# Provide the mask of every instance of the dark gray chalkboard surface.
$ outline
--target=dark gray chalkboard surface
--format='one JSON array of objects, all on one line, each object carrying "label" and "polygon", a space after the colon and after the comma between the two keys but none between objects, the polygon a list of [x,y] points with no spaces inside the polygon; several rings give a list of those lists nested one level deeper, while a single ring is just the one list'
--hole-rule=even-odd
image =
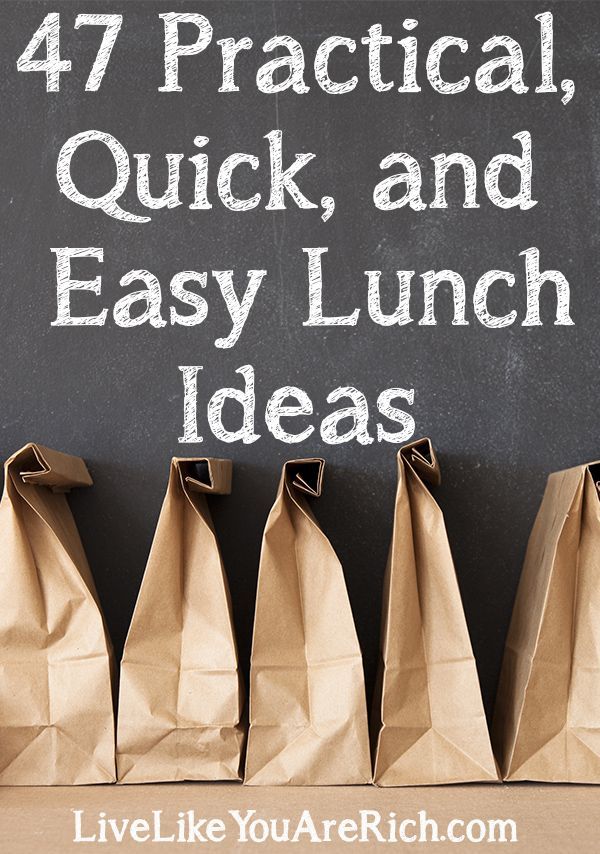
[{"label": "dark gray chalkboard surface", "polygon": [[[261,533],[285,458],[323,454],[327,460],[324,493],[314,510],[342,559],[371,686],[378,646],[381,585],[389,539],[396,473],[394,444],[324,446],[316,434],[298,446],[274,440],[261,420],[266,401],[277,387],[295,383],[313,398],[316,425],[331,410],[324,398],[337,385],[355,385],[372,405],[386,386],[414,387],[417,433],[431,436],[440,455],[444,482],[435,494],[444,510],[488,710],[493,700],[507,624],[528,536],[548,472],[600,457],[598,402],[598,219],[600,112],[598,104],[600,7],[597,3],[391,2],[98,3],[1,3],[0,14],[2,132],[0,328],[0,454],[5,457],[30,439],[86,458],[95,487],[75,492],[71,499],[117,650],[122,646],[160,507],[171,455],[231,456],[235,463],[233,494],[211,501],[231,584],[242,659],[247,665]],[[179,207],[153,212],[150,224],[131,225],[74,205],[58,192],[55,172],[58,152],[69,136],[92,128],[111,133],[131,152],[148,152],[158,161],[167,152],[194,153],[194,136],[209,136],[207,151],[216,165],[235,150],[266,156],[265,133],[282,128],[287,151],[315,151],[318,165],[302,179],[307,196],[336,195],[336,212],[325,224],[315,210],[230,212],[217,203],[209,213]],[[400,40],[405,17],[418,18],[417,36],[425,48],[440,35],[461,35],[473,45],[472,54],[447,56],[448,74],[475,73],[485,39],[502,32],[518,38],[526,59],[530,93],[487,96],[470,87],[459,96],[443,96],[425,85],[419,94],[375,93],[370,86],[364,52],[339,58],[337,69],[360,75],[355,91],[337,98],[312,85],[310,93],[261,94],[253,81],[264,56],[259,46],[275,33],[297,37],[309,55],[326,35],[340,34],[360,40],[374,22]],[[102,304],[110,307],[121,294],[119,278],[133,268],[148,268],[165,286],[178,270],[233,269],[243,280],[247,269],[268,269],[267,277],[238,343],[231,349],[216,349],[213,339],[228,332],[226,311],[215,286],[207,286],[208,319],[197,327],[51,327],[56,311],[55,246],[103,246]],[[530,130],[534,149],[533,196],[539,203],[529,211],[500,210],[482,194],[478,211],[462,208],[461,181],[450,181],[448,210],[378,212],[370,202],[381,159],[394,150],[412,153],[423,166],[424,198],[432,199],[431,156],[462,150],[481,168],[498,152],[516,152],[512,136]],[[520,320],[505,329],[489,329],[476,322],[453,327],[449,292],[436,298],[437,326],[378,327],[367,318],[365,270],[379,269],[392,281],[396,269],[446,269],[458,270],[470,287],[489,268],[513,270],[518,282],[509,296]],[[183,390],[178,365],[204,365],[199,390],[203,403],[220,386],[239,385],[236,368],[249,363],[256,367],[257,443],[224,445],[204,427],[202,445],[181,445]],[[250,36],[259,48],[247,53],[237,75],[239,93],[220,93],[220,52],[214,49],[181,64],[182,93],[163,93],[161,12],[188,10],[208,15],[216,38]],[[556,301],[552,287],[542,294],[542,327],[524,327],[523,260],[518,253],[537,245],[543,267],[560,269],[570,281],[573,327],[554,326]],[[61,54],[74,62],[58,93],[47,93],[41,73],[18,73],[15,61],[48,11],[61,12]],[[357,327],[304,328],[308,310],[304,247],[326,246],[327,297],[333,314],[363,308]],[[73,27],[77,12],[123,12],[124,24],[100,90],[83,91],[100,34]],[[554,13],[556,76],[575,79],[575,97],[563,108],[559,95],[539,95],[539,29],[534,16],[545,10]],[[82,156],[78,174],[89,193],[99,192],[112,173],[108,158]],[[239,185],[264,191],[269,180],[262,169]],[[385,67],[391,78],[397,73],[398,54],[390,53]]]}]

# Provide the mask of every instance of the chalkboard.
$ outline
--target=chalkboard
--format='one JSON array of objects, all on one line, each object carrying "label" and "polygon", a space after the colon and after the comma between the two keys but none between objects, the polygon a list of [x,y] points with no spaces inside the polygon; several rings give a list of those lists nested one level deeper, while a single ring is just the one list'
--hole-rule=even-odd
[{"label": "chalkboard", "polygon": [[[231,457],[234,461],[233,493],[210,500],[230,582],[242,663],[247,668],[261,535],[284,459],[315,455],[327,458],[323,494],[313,508],[343,563],[363,653],[368,686],[372,687],[377,659],[382,581],[391,529],[397,446],[388,442],[323,444],[317,425],[332,409],[325,398],[337,386],[356,386],[374,411],[378,393],[389,387],[414,388],[415,436],[430,435],[441,459],[443,484],[434,492],[444,511],[487,709],[491,709],[510,613],[528,536],[548,473],[598,457],[598,229],[600,114],[598,106],[600,9],[595,3],[391,2],[98,3],[3,3],[0,9],[2,125],[0,344],[0,451],[5,458],[30,439],[84,457],[94,478],[93,488],[73,492],[71,499],[116,650],[121,651],[174,455]],[[318,210],[228,210],[216,201],[210,211],[180,207],[151,211],[151,222],[131,225],[72,203],[57,187],[56,160],[67,139],[90,128],[112,135],[131,153],[147,152],[157,165],[156,194],[164,184],[164,153],[198,154],[194,137],[208,137],[209,179],[214,199],[215,169],[233,151],[256,155],[261,165],[235,179],[239,193],[268,192],[268,132],[281,129],[286,161],[297,152],[316,152],[317,164],[303,173],[301,187],[309,198],[335,194],[336,212],[324,223]],[[512,35],[522,46],[529,92],[486,95],[471,85],[459,95],[442,95],[423,83],[420,93],[374,92],[360,41],[375,22],[397,41],[410,34],[401,23],[410,17],[423,50],[443,34],[462,36],[472,48],[448,52],[443,71],[452,80],[476,73],[484,41],[494,34]],[[73,294],[73,305],[85,315],[112,306],[123,294],[118,280],[131,269],[149,269],[163,286],[180,270],[208,271],[206,323],[196,326],[119,328],[110,318],[104,326],[57,327],[56,247],[103,247],[103,262],[81,261],[81,277],[103,276],[101,296]],[[448,209],[378,211],[371,203],[373,188],[382,177],[379,164],[390,152],[408,152],[421,164],[424,200],[434,198],[432,156],[459,151],[472,157],[480,178],[487,163],[500,152],[520,153],[513,136],[525,130],[532,134],[534,208],[505,210],[493,205],[478,184],[479,209],[465,209],[461,174],[448,177]],[[458,270],[468,288],[488,269],[513,271],[517,283],[489,298],[497,314],[516,309],[517,321],[501,329],[486,328],[467,311],[468,325],[453,325],[452,291],[442,285],[436,296],[436,326],[419,325],[423,295],[416,285],[413,323],[384,327],[369,320],[365,271],[381,269],[392,311],[396,270]],[[340,52],[332,65],[339,80],[358,75],[355,90],[333,98],[308,75],[309,93],[263,94],[255,85],[256,71],[265,60],[261,45],[275,34],[288,34],[301,42],[309,58],[323,39],[334,33],[358,40],[356,53]],[[199,413],[218,387],[242,386],[238,368],[251,363],[256,371],[257,442],[224,444],[199,420],[203,443],[181,444],[184,390],[179,365],[203,365],[198,381]],[[238,59],[237,92],[220,93],[221,67],[218,49],[180,61],[180,92],[164,92],[163,27],[159,12],[199,12],[210,18],[215,39],[251,37],[256,46]],[[313,402],[315,433],[296,446],[280,442],[264,427],[264,409],[272,391],[287,384],[303,387]],[[61,57],[73,57],[72,69],[61,75],[60,92],[46,92],[43,73],[19,73],[15,63],[48,11],[61,13]],[[525,326],[524,250],[539,247],[541,269],[560,269],[570,284],[572,326],[556,324],[556,290],[541,290],[541,326]],[[226,308],[210,270],[232,270],[239,283],[252,268],[268,271],[236,346],[218,349],[213,342],[230,330]],[[73,27],[79,12],[121,12],[125,18],[99,90],[84,91],[100,38],[96,27]],[[341,315],[362,308],[356,326],[304,326],[309,313],[305,247],[328,247],[323,256],[324,312]],[[563,106],[560,94],[535,94],[540,76],[540,29],[535,14],[553,12],[555,77],[575,80],[575,97]],[[114,180],[114,165],[105,152],[90,148],[79,155],[72,173],[90,196]],[[402,63],[397,47],[386,55],[382,74],[398,79]],[[127,191],[129,209],[141,211],[134,192]]]}]

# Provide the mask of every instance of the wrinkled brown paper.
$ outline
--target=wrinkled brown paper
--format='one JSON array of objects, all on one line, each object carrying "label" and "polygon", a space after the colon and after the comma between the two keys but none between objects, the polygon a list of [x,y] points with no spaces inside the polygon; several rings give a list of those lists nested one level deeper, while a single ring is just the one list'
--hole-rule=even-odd
[{"label": "wrinkled brown paper", "polygon": [[503,760],[503,777],[508,780],[530,780],[556,782],[600,783],[600,505],[596,482],[600,476],[600,464],[594,463],[551,474],[530,538],[507,639],[497,698],[493,729],[494,744]]},{"label": "wrinkled brown paper", "polygon": [[362,659],[340,561],[310,510],[307,498],[320,496],[324,463],[320,458],[286,462],[284,466],[278,492],[264,531],[260,562],[251,664],[250,721],[245,783],[253,785],[321,785],[362,784],[371,781],[371,772]]},{"label": "wrinkled brown paper", "polygon": [[230,493],[232,465],[228,459],[172,459],[169,482],[123,654],[120,685],[117,736],[117,765],[119,781],[127,783],[190,780],[239,780],[244,732],[240,722],[243,698],[227,581],[206,495]]},{"label": "wrinkled brown paper", "polygon": [[440,484],[440,469],[430,440],[422,439],[405,446],[398,454],[398,478],[392,538],[387,565],[383,604],[382,631],[382,660],[375,700],[375,725],[380,724],[376,744],[375,781],[379,786],[423,785],[475,781],[496,781],[498,777],[482,702],[478,678],[442,512],[425,484]]},{"label": "wrinkled brown paper", "polygon": [[88,563],[65,494],[69,489],[93,484],[83,460],[29,443],[5,463],[5,485],[0,507],[0,785],[65,785],[113,782],[115,778],[113,705],[111,681],[112,654]]}]

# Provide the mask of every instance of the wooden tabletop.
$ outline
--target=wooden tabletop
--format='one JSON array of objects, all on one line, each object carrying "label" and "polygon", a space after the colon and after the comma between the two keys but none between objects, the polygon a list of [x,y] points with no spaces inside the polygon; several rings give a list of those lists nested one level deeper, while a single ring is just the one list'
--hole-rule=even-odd
[{"label": "wooden tabletop", "polygon": [[[387,789],[371,787],[309,788],[256,788],[227,784],[178,783],[174,784],[126,786],[0,788],[0,853],[5,854],[64,854],[79,851],[119,852],[220,850],[225,851],[283,851],[416,850],[453,851],[467,849],[571,854],[600,851],[600,789],[592,786],[519,784],[515,785],[481,785]],[[386,834],[391,819],[399,840],[401,821],[405,838],[420,833],[420,820],[434,819],[439,837],[445,836],[453,819],[452,834],[458,838],[469,826],[471,835],[488,834],[495,820],[511,819],[516,826],[517,842],[509,842],[431,842],[432,824],[425,825],[428,843],[384,845],[368,827],[369,841],[350,845],[339,836],[351,837],[360,830],[360,822],[375,821],[380,814],[379,833]],[[260,836],[271,819],[279,819],[276,832],[282,832],[282,818],[290,819],[290,836],[307,809],[297,845],[274,842],[240,841],[241,831],[232,811],[245,818],[247,810],[255,810],[255,837]],[[212,835],[214,841],[201,842],[197,837],[192,843],[144,841],[144,837],[158,834],[167,837],[179,833],[178,819],[188,835],[191,809],[194,823],[212,818],[212,825],[198,825],[198,833]],[[323,821],[330,820],[330,843],[311,843],[312,825],[321,840],[327,835]],[[113,823],[107,826],[107,842],[100,843],[102,818]],[[80,819],[79,837],[96,838],[96,842],[75,842],[78,815]],[[505,825],[505,837],[511,839],[511,825]],[[115,835],[123,834],[123,841],[115,842]],[[496,838],[501,831],[495,824]]]}]

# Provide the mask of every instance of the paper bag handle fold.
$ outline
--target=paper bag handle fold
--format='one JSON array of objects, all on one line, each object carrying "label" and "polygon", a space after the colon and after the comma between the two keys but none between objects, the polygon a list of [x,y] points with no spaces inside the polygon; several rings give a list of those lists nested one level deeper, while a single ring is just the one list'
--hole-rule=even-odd
[{"label": "paper bag handle fold", "polygon": [[232,461],[227,459],[207,458],[172,458],[172,464],[179,473],[183,488],[193,492],[213,494],[230,494],[232,478]]},{"label": "paper bag handle fold", "polygon": [[422,480],[434,486],[439,486],[441,482],[441,473],[438,461],[432,444],[430,439],[426,437],[412,442],[402,447],[398,455],[405,461]]},{"label": "paper bag handle fold", "polygon": [[84,462],[81,458],[56,451],[35,443],[28,443],[8,459],[5,464],[6,476],[14,479],[18,477],[23,483],[48,487],[54,492],[68,492],[71,488],[89,486],[93,483],[92,479]]},{"label": "paper bag handle fold", "polygon": [[313,497],[317,497],[321,496],[323,475],[325,462],[322,458],[305,458],[307,459],[289,460],[284,465],[284,477],[288,488],[294,488]]}]

